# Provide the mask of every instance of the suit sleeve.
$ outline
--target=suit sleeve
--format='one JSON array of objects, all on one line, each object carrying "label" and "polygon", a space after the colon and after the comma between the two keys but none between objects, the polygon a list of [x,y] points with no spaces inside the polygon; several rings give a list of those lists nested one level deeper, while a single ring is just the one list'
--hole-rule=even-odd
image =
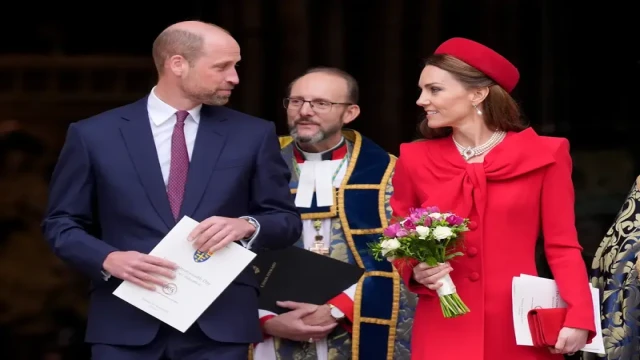
[{"label": "suit sleeve", "polygon": [[66,139],[53,172],[50,184],[47,210],[42,225],[43,234],[57,256],[92,279],[103,280],[102,265],[108,254],[118,249],[89,234],[94,227],[95,181],[89,154],[76,125],[72,124],[68,130]]},{"label": "suit sleeve", "polygon": [[294,244],[300,238],[302,231],[302,220],[293,200],[289,186],[291,174],[280,152],[279,141],[275,131],[275,126],[271,123],[263,138],[258,151],[255,171],[251,189],[251,204],[250,208],[251,216],[260,224],[260,232],[252,242],[251,247],[258,250],[271,250],[285,248]]},{"label": "suit sleeve", "polygon": [[582,248],[578,241],[575,225],[574,202],[574,190],[571,177],[572,167],[572,162],[569,151],[569,142],[563,138],[556,154],[556,162],[547,169],[544,179],[541,198],[542,220],[542,227],[544,238],[544,248],[548,263],[555,279],[561,296],[567,304],[568,310],[564,325],[566,327],[585,329],[590,331],[590,340],[595,334],[595,321],[593,313],[593,304],[585,265],[581,255]]},{"label": "suit sleeve", "polygon": [[[390,199],[390,203],[392,210],[392,218],[391,223],[393,223],[395,218],[404,217],[408,216],[411,208],[415,208],[421,206],[417,193],[406,164],[406,154],[404,157],[402,152],[406,152],[406,144],[400,146],[400,155],[396,162],[395,171],[392,179],[393,193]],[[406,286],[410,291],[420,295],[433,295],[436,293],[430,290],[423,285],[416,282],[413,278],[413,269],[419,262],[412,259],[396,259],[393,263]]]}]

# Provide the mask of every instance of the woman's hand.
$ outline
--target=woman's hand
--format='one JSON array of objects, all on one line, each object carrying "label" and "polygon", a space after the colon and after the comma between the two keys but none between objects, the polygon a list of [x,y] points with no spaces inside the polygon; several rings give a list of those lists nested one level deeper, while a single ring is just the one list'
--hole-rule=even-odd
[{"label": "woman's hand", "polygon": [[560,332],[558,338],[555,348],[550,348],[550,351],[555,354],[564,354],[573,355],[577,351],[583,348],[586,344],[588,338],[589,330],[563,327]]},{"label": "woman's hand", "polygon": [[415,281],[423,285],[432,290],[436,290],[442,286],[438,281],[453,270],[449,263],[441,264],[437,266],[431,267],[425,263],[421,263],[414,267],[413,272],[413,277]]}]

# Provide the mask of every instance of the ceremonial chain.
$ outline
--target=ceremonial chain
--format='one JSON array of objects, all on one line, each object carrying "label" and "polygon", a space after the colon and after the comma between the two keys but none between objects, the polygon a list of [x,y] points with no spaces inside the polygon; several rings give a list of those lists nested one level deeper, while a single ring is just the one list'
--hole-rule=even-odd
[{"label": "ceremonial chain", "polygon": [[[309,250],[316,253],[324,255],[329,255],[329,248],[325,247],[323,241],[324,237],[320,234],[322,223],[321,219],[314,219],[313,222],[313,226],[316,232],[316,235],[314,240],[314,244]],[[332,186],[339,172],[344,165],[349,159],[348,153],[342,160],[336,170],[332,177]],[[298,165],[296,160],[294,158],[293,163],[294,169],[299,179],[300,176],[300,169]]]},{"label": "ceremonial chain", "polygon": [[502,131],[496,131],[490,138],[486,143],[476,147],[465,147],[461,145],[452,137],[453,141],[457,148],[460,153],[467,161],[472,158],[483,154],[490,150],[502,141],[506,137],[506,132]]}]

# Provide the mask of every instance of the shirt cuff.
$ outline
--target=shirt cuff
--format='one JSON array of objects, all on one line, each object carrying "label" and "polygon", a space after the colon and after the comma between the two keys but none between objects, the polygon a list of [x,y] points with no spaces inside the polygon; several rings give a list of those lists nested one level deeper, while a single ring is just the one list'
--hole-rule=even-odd
[{"label": "shirt cuff", "polygon": [[106,270],[102,270],[101,272],[102,278],[105,281],[109,281],[112,275],[108,272]]},{"label": "shirt cuff", "polygon": [[249,216],[242,216],[241,219],[245,219],[246,220],[250,223],[256,228],[253,234],[250,238],[245,239],[241,239],[240,241],[243,246],[248,249],[251,249],[252,245],[257,237],[260,231],[260,225],[258,221],[254,218]]}]

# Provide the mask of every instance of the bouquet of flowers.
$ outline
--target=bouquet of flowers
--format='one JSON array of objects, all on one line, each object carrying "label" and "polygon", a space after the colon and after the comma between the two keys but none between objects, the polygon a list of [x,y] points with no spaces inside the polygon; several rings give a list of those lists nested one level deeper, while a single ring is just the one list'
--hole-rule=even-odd
[{"label": "bouquet of flowers", "polygon": [[[392,261],[399,259],[413,259],[431,266],[436,266],[464,253],[456,251],[462,239],[462,233],[468,231],[467,225],[469,220],[450,213],[441,213],[437,207],[411,209],[409,216],[385,228],[380,241],[369,245],[373,255],[377,260],[385,259]],[[442,311],[446,319],[466,314],[470,311],[458,295],[451,278],[448,273],[441,281],[443,285],[436,290],[439,296]]]}]

